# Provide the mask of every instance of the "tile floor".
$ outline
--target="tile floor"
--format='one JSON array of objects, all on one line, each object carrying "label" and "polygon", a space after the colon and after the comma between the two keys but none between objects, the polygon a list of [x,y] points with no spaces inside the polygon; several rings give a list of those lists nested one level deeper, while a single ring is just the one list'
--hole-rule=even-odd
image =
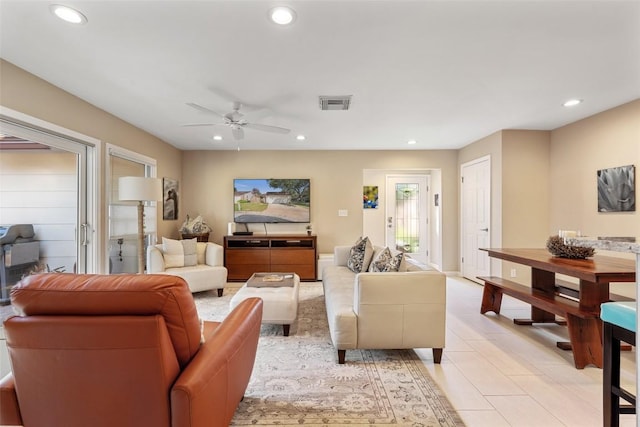
[{"label": "tile floor", "polygon": [[[585,427],[602,425],[602,369],[588,367],[582,370],[575,369],[571,353],[556,348],[555,341],[568,341],[566,327],[555,325],[518,326],[512,323],[512,318],[525,318],[529,316],[530,306],[507,296],[503,297],[501,315],[479,313],[483,286],[459,277],[449,277],[447,281],[447,342],[441,365],[432,364],[431,350],[418,350],[432,376],[469,427],[530,426],[566,426]],[[631,390],[635,390],[635,351],[623,353],[622,383]],[[621,426],[636,426],[636,415],[622,415]]]},{"label": "tile floor", "polygon": [[[591,366],[581,370],[574,369],[572,354],[558,349],[554,342],[567,340],[566,327],[554,325],[517,326],[511,321],[515,317],[528,317],[530,306],[505,295],[500,316],[479,313],[482,287],[474,282],[457,277],[449,277],[447,281],[447,342],[441,365],[433,364],[431,350],[417,350],[433,378],[459,413],[468,427],[501,426],[528,427],[549,427],[558,426],[585,427],[602,425],[602,370]],[[622,381],[631,391],[635,390],[635,351],[623,353],[623,368]],[[8,366],[2,331],[0,326],[0,371],[8,372]],[[622,415],[621,427],[637,425],[635,415]],[[4,318],[13,310],[9,307],[0,307],[0,317]]]}]

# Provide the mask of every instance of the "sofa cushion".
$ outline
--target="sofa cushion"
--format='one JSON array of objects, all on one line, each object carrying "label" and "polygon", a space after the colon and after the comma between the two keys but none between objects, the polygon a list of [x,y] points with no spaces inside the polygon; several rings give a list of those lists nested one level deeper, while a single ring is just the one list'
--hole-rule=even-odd
[{"label": "sofa cushion", "polygon": [[369,270],[373,272],[398,272],[403,259],[403,253],[397,253],[396,255],[392,255],[388,247],[385,247],[374,260],[372,260]]},{"label": "sofa cushion", "polygon": [[351,249],[347,263],[348,268],[355,273],[366,272],[373,255],[373,246],[368,238],[369,237],[361,237]]}]

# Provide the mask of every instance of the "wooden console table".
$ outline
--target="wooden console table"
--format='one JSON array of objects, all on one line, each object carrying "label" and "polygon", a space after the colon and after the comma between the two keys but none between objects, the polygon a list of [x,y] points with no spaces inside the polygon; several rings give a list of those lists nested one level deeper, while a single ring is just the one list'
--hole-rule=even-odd
[{"label": "wooden console table", "polygon": [[299,235],[266,235],[244,236],[224,236],[224,264],[228,271],[228,281],[246,281],[255,272],[295,272],[302,281],[315,281],[317,277],[317,236]]},{"label": "wooden console table", "polygon": [[[484,249],[492,257],[521,264],[531,267],[531,288],[499,277],[480,277],[485,283],[481,308],[481,313],[492,311],[499,313],[502,294],[506,294],[531,304],[531,320],[514,320],[517,324],[524,324],[554,322],[556,314],[566,319],[576,368],[581,369],[590,364],[602,368],[602,324],[599,318],[600,304],[610,300],[609,291],[609,282],[635,282],[635,264],[633,260],[597,255],[589,259],[570,259],[554,257],[545,249]],[[558,285],[555,277],[556,273],[579,278],[578,302],[557,294]]]}]

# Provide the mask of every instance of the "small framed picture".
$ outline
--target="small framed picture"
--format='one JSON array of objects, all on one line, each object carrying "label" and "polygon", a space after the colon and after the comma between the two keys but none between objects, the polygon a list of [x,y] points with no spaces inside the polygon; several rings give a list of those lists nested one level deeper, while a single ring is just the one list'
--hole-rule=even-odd
[{"label": "small framed picture", "polygon": [[164,177],[163,180],[163,220],[178,220],[178,180]]},{"label": "small framed picture", "polygon": [[363,186],[363,209],[374,209],[378,208],[378,186]]}]

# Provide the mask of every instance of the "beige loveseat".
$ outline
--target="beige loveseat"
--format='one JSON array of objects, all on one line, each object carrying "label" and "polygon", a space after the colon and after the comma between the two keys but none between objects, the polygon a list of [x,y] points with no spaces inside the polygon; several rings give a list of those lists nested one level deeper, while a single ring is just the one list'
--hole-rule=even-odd
[{"label": "beige loveseat", "polygon": [[[343,365],[347,349],[387,349],[432,348],[434,363],[440,363],[445,342],[446,277],[443,273],[433,270],[408,258],[403,262],[406,267],[401,267],[399,272],[364,272],[356,274],[347,267],[351,246],[337,246],[334,250],[334,265],[325,267],[322,276],[325,300],[331,340],[338,353],[338,362]],[[382,248],[375,247],[373,259]]]},{"label": "beige loveseat", "polygon": [[152,245],[147,248],[147,274],[167,274],[181,277],[186,281],[192,293],[215,289],[217,289],[218,296],[222,296],[227,279],[227,270],[223,263],[223,249],[220,245],[209,242],[197,242],[197,261],[196,265],[176,267],[168,267],[165,261],[165,250],[163,244]]}]

